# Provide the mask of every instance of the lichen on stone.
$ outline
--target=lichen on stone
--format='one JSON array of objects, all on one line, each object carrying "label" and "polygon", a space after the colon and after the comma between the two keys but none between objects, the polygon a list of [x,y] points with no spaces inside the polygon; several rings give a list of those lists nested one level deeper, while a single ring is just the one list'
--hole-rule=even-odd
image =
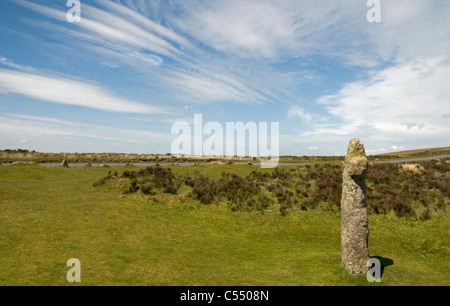
[{"label": "lichen on stone", "polygon": [[346,159],[349,158],[364,156],[365,157],[366,156],[365,152],[364,145],[361,140],[357,138],[354,138],[350,140],[347,150],[347,154]]},{"label": "lichen on stone", "polygon": [[368,163],[365,152],[364,145],[358,138],[354,138],[350,140],[347,150],[347,154],[345,158],[344,165],[344,171],[348,173],[351,176],[359,176],[365,174],[367,169]]}]

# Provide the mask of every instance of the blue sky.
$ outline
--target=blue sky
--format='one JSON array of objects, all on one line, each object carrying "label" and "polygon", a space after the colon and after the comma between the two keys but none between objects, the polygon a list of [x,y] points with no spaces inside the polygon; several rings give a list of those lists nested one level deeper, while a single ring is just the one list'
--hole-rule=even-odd
[{"label": "blue sky", "polygon": [[21,148],[46,152],[170,153],[172,139],[171,126],[178,121],[192,123],[194,114],[202,114],[203,122],[216,121],[225,126],[225,122],[280,122],[280,155],[344,155],[349,140],[357,136],[364,142],[368,155],[408,149],[449,146],[450,120],[450,1],[381,0],[381,22],[369,23],[365,15],[370,9],[364,0],[319,1],[211,0],[206,1],[186,0],[81,0],[81,22],[68,22],[66,16],[68,9],[65,0],[2,0],[0,4],[0,148]]}]

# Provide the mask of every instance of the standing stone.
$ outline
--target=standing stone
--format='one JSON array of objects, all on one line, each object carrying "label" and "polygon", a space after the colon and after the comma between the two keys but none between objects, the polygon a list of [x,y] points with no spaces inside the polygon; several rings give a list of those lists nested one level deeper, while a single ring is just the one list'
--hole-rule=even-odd
[{"label": "standing stone", "polygon": [[366,189],[365,180],[368,164],[363,143],[359,139],[355,138],[349,142],[344,164],[342,197],[341,202],[341,235],[342,265],[353,275],[363,274],[368,271],[367,262],[369,260],[368,239],[369,230],[368,227],[368,217],[366,197]]},{"label": "standing stone", "polygon": [[66,159],[65,158],[61,164],[61,167],[69,167],[69,165]]}]

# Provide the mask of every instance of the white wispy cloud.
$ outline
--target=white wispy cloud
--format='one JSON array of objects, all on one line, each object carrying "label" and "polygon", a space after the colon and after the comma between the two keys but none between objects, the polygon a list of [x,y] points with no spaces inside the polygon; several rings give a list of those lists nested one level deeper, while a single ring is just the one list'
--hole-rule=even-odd
[{"label": "white wispy cloud", "polygon": [[171,134],[169,129],[166,133],[159,133],[142,130],[118,128],[111,126],[82,123],[57,119],[59,118],[35,116],[19,114],[5,114],[0,116],[0,142],[4,144],[11,143],[15,143],[16,140],[22,139],[16,143],[30,146],[39,150],[45,150],[45,148],[50,147],[52,152],[57,151],[63,151],[69,149],[70,145],[76,144],[78,148],[86,146],[92,151],[103,152],[110,146],[123,146],[120,152],[129,153],[128,147],[123,147],[124,144],[129,145],[135,145],[141,148],[142,152],[155,152],[160,148],[165,148],[170,149]]},{"label": "white wispy cloud", "polygon": [[27,73],[4,69],[0,69],[0,88],[3,92],[20,94],[46,102],[78,106],[114,112],[151,114],[152,113],[165,113],[166,111],[159,107],[134,101],[130,99],[121,98],[111,91],[94,84],[93,82],[70,79],[65,77],[40,75],[36,73]]},{"label": "white wispy cloud", "polygon": [[[67,27],[68,23],[60,24],[53,24],[49,22],[34,23],[35,26],[43,27],[51,35],[62,42],[66,47],[72,46],[74,55],[79,56],[79,48],[87,50],[89,54],[96,54],[102,59],[101,64],[113,68],[130,67],[139,72],[140,76],[138,82],[152,84],[162,95],[177,100],[184,100],[189,99],[194,103],[230,102],[237,103],[262,103],[268,101],[267,95],[262,93],[261,86],[248,85],[252,82],[226,69],[230,62],[220,63],[216,61],[190,41],[176,32],[149,19],[133,9],[122,4],[111,1],[95,1],[101,8],[94,7],[88,4],[82,3],[82,22],[74,23],[72,27]],[[65,12],[42,5],[23,0],[17,0],[20,4],[53,19],[65,21]],[[211,58],[205,64],[204,57]],[[166,64],[166,59],[170,59],[171,64]],[[143,9],[145,3],[138,5]]]},{"label": "white wispy cloud", "polygon": [[[69,30],[60,26],[56,26],[60,32],[81,39],[78,43],[82,42],[81,41],[103,46],[109,49],[121,52],[125,49],[133,48],[135,54],[138,50],[140,54],[148,52],[169,57],[176,57],[183,53],[168,40],[172,40],[181,45],[190,45],[187,41],[175,33],[147,19],[138,13],[127,8],[127,7],[108,1],[96,1],[111,10],[112,12],[99,9],[85,3],[82,4],[82,22],[73,23],[77,28],[77,30]],[[67,22],[66,16],[66,12],[42,5],[23,0],[16,0],[17,3],[27,8],[59,21]]]},{"label": "white wispy cloud", "polygon": [[30,66],[24,66],[17,64],[10,60],[5,57],[0,57],[0,64],[16,69],[20,70],[29,71],[35,71],[37,70]]},{"label": "white wispy cloud", "polygon": [[[200,40],[212,46],[218,50],[229,52],[229,51],[244,57],[258,56],[271,57],[277,52],[278,46],[278,42],[285,40],[293,40],[294,36],[292,23],[289,15],[281,15],[279,11],[275,9],[266,3],[258,3],[251,1],[233,1],[226,4],[224,2],[217,1],[206,4],[203,1],[201,9],[195,6],[189,9],[190,17],[182,20],[185,30],[194,35]],[[180,21],[178,25],[183,26]]]},{"label": "white wispy cloud", "polygon": [[447,15],[450,11],[450,2],[443,0],[426,1],[418,0],[398,0],[396,1],[381,1],[382,5],[382,22],[368,26],[367,29],[368,38],[373,42],[373,49],[382,59],[393,59],[394,61],[405,60],[411,60],[419,57],[424,58],[430,58],[439,56],[448,51],[450,46],[450,20]]},{"label": "white wispy cloud", "polygon": [[[161,37],[185,47],[192,47],[192,44],[188,40],[171,30],[155,22],[134,10],[122,5],[109,1],[96,0],[95,2],[110,10],[110,11],[116,15],[120,15],[125,19],[132,20],[134,23],[142,28],[142,30],[153,33]],[[145,1],[140,1],[140,7],[142,11],[147,11],[147,7]]]},{"label": "white wispy cloud", "polygon": [[83,8],[83,21],[79,23],[79,26],[95,35],[99,35],[114,42],[136,47],[158,54],[170,57],[175,57],[181,52],[171,44],[171,43],[144,29],[130,21],[117,16],[108,12],[98,9],[84,3]]},{"label": "white wispy cloud", "polygon": [[268,98],[259,92],[249,88],[244,84],[233,78],[218,74],[210,73],[205,74],[189,72],[173,72],[166,77],[167,83],[176,88],[182,91],[183,95],[178,98],[198,103],[219,102],[228,101],[247,104],[259,104],[268,101]]},{"label": "white wispy cloud", "polygon": [[327,49],[335,51],[333,47],[345,44],[356,45],[350,39],[350,35],[340,35],[343,31],[347,34],[352,34],[363,37],[364,33],[358,34],[358,20],[365,18],[364,12],[365,6],[357,1],[283,1],[261,0],[256,1],[221,0],[209,2],[202,1],[176,2],[186,11],[181,17],[175,18],[174,22],[179,28],[212,47],[223,52],[235,54],[240,57],[279,60],[279,57],[292,56],[303,56],[319,51],[326,53]]},{"label": "white wispy cloud", "polygon": [[55,118],[39,116],[28,115],[20,114],[3,114],[5,115],[9,118],[15,119],[19,119],[29,121],[35,121],[49,123],[60,124],[71,125],[75,125],[76,123],[69,121],[59,119]]},{"label": "white wispy cloud", "polygon": [[14,0],[14,2],[24,7],[25,8],[33,10],[41,14],[51,18],[57,19],[57,20],[66,22],[67,20],[66,14],[67,12],[62,11],[49,7],[32,2],[24,0]]},{"label": "white wispy cloud", "polygon": [[173,15],[173,22],[178,28],[211,47],[224,53],[244,58],[277,61],[292,57],[319,54],[332,57],[344,64],[369,68],[401,58],[408,60],[418,56],[427,57],[437,56],[444,50],[449,48],[450,22],[448,15],[450,3],[444,0],[427,1],[415,0],[381,1],[382,23],[369,23],[366,19],[367,10],[366,1],[352,0],[324,1],[292,0],[279,1],[273,0],[257,0],[243,1],[235,0],[195,1],[175,1],[183,9],[181,14]]},{"label": "white wispy cloud", "polygon": [[[325,96],[319,99],[318,103],[325,105],[329,113],[342,122],[336,132],[340,129],[348,129],[348,132],[357,133],[360,129],[365,129],[364,133],[365,137],[377,138],[381,136],[403,141],[420,142],[437,142],[450,133],[450,127],[448,119],[442,118],[441,113],[449,108],[450,95],[447,82],[450,71],[450,60],[444,57],[413,60],[373,73],[368,80],[352,82],[343,87],[337,94]],[[318,129],[314,132],[331,132],[331,130]]]},{"label": "white wispy cloud", "polygon": [[288,118],[300,118],[308,122],[312,120],[313,116],[304,109],[300,107],[296,106],[292,107],[288,110]]}]

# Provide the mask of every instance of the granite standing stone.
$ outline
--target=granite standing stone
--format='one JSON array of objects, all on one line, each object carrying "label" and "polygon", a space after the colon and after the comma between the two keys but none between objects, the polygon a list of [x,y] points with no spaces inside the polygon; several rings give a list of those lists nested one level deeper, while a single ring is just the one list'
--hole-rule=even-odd
[{"label": "granite standing stone", "polygon": [[61,164],[61,167],[69,167],[69,165],[66,159],[65,158]]},{"label": "granite standing stone", "polygon": [[341,235],[342,265],[353,275],[365,274],[369,270],[366,265],[369,259],[368,238],[369,233],[368,224],[368,217],[366,197],[366,189],[365,180],[368,164],[363,143],[359,139],[355,138],[349,142],[344,164],[343,177],[343,184],[341,204]]}]

